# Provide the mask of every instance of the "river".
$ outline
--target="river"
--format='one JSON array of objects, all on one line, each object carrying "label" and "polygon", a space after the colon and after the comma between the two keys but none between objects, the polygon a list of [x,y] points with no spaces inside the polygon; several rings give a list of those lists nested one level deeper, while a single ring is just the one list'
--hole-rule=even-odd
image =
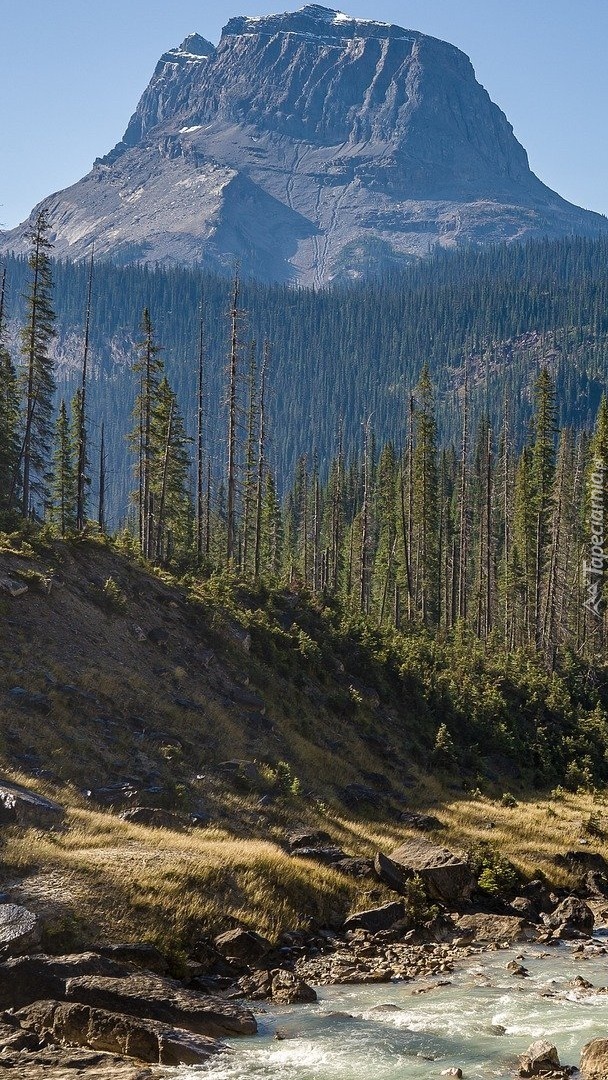
[{"label": "river", "polygon": [[[432,1080],[450,1067],[461,1067],[466,1080],[510,1080],[517,1075],[517,1059],[537,1037],[549,1038],[557,1046],[562,1064],[578,1065],[581,1047],[593,1037],[608,1036],[608,995],[571,985],[578,975],[598,988],[608,985],[608,955],[593,955],[583,960],[574,943],[548,949],[528,944],[517,949],[479,954],[460,964],[452,974],[441,977],[451,984],[439,987],[441,981],[318,987],[319,1004],[257,1010],[260,1033],[257,1038],[233,1041],[234,1053],[221,1057],[208,1066],[179,1070],[181,1080],[204,1076],[212,1080]],[[529,977],[516,977],[505,968],[509,961],[521,956]],[[428,993],[412,994],[421,985],[434,987]]]}]

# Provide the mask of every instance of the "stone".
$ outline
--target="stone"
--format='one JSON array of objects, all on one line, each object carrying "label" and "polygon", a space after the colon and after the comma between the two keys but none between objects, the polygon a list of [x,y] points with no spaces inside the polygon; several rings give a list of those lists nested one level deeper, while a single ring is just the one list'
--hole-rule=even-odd
[{"label": "stone", "polygon": [[406,912],[405,905],[401,902],[393,902],[378,907],[357,912],[347,918],[343,925],[343,932],[361,929],[373,934],[390,929],[405,918]]},{"label": "stone", "polygon": [[220,935],[214,939],[214,946],[220,954],[231,962],[244,962],[249,965],[254,964],[270,951],[271,945],[268,940],[251,930],[237,928]]},{"label": "stone", "polygon": [[589,870],[585,876],[584,884],[588,894],[591,898],[600,899],[608,898],[608,877],[602,872],[595,870]]},{"label": "stone", "polygon": [[111,976],[118,978],[128,975],[133,971],[131,964],[122,964],[111,958],[103,956],[95,952],[52,957],[44,955],[26,956],[8,959],[0,964],[0,1009],[19,1008],[29,1004],[40,998],[60,998],[64,996],[66,979],[88,975]]},{"label": "stone", "polygon": [[410,828],[422,831],[431,831],[445,828],[443,824],[436,816],[407,811],[402,811],[399,815],[399,821],[403,824]]},{"label": "stone", "polygon": [[315,847],[311,848],[305,847],[298,848],[291,852],[292,857],[302,858],[328,865],[338,864],[347,857],[343,851],[337,847],[331,846],[329,847]]},{"label": "stone", "polygon": [[374,860],[374,871],[379,880],[389,888],[398,893],[402,894],[404,890],[406,881],[412,876],[412,873],[407,871],[403,866],[388,857],[379,851]]},{"label": "stone", "polygon": [[532,1043],[526,1052],[520,1058],[520,1077],[528,1077],[543,1076],[561,1067],[556,1047],[546,1040],[539,1039]]},{"label": "stone", "polygon": [[526,897],[515,897],[508,907],[517,915],[527,920],[534,921],[537,917],[537,913],[534,905],[530,899]]},{"label": "stone", "polygon": [[498,943],[507,941],[512,942],[537,940],[538,931],[523,918],[518,916],[501,916],[483,913],[460,916],[456,923],[457,932],[471,936],[472,940],[479,942],[489,942]]},{"label": "stone", "polygon": [[285,969],[276,969],[255,971],[250,975],[243,977],[238,984],[239,993],[250,1000],[256,1001],[265,1000],[278,1004],[287,1005],[313,1003],[317,1001],[317,994],[304,980],[292,972]]},{"label": "stone", "polygon": [[137,806],[128,809],[120,813],[119,817],[123,820],[132,824],[138,824],[154,828],[163,828],[175,831],[184,831],[185,821],[178,815],[162,808]]},{"label": "stone", "polygon": [[62,824],[65,816],[65,812],[62,806],[26,788],[4,781],[0,781],[0,824],[13,824],[26,828],[30,827],[42,830],[53,829]]},{"label": "stone", "polygon": [[21,1026],[62,1045],[82,1047],[131,1057],[141,1061],[175,1066],[203,1064],[222,1047],[216,1041],[202,1035],[169,1027],[156,1021],[113,1013],[83,1005],[44,1000],[26,1007],[15,1014]]},{"label": "stone", "polygon": [[40,921],[36,915],[24,907],[10,903],[0,904],[0,954],[7,956],[20,956],[32,950],[40,943],[41,933],[41,926]]},{"label": "stone", "polygon": [[331,838],[329,834],[321,830],[313,831],[300,830],[292,833],[287,836],[287,843],[291,851],[301,848],[312,848],[322,846],[326,846],[331,844]]},{"label": "stone", "polygon": [[[165,1068],[158,1066],[149,1066],[109,1054],[76,1048],[52,1045],[46,1046],[31,1054],[13,1050],[9,1047],[2,1052],[1,1063],[2,1069],[17,1080],[86,1080],[166,1080],[167,1074]],[[31,1038],[37,1037],[31,1033]]]},{"label": "stone", "polygon": [[119,978],[88,976],[68,979],[65,990],[65,999],[108,1011],[157,1020],[199,1034],[218,1037],[255,1034],[257,1030],[255,1019],[250,1012],[226,1001],[185,989],[177,981],[142,973]]},{"label": "stone", "polygon": [[390,853],[390,859],[406,869],[410,873],[420,877],[430,898],[442,902],[451,902],[468,898],[472,893],[475,882],[469,866],[463,858],[420,837],[407,840]]},{"label": "stone", "polygon": [[585,1044],[582,1049],[579,1068],[583,1080],[605,1080],[608,1076],[608,1038],[596,1038]]},{"label": "stone", "polygon": [[313,988],[296,975],[286,969],[278,969],[272,971],[272,999],[274,1003],[286,1005],[312,1003],[317,1001],[317,995]]},{"label": "stone", "polygon": [[128,943],[99,946],[94,950],[101,956],[122,964],[133,965],[144,970],[165,976],[168,972],[169,966],[166,956],[154,945],[144,942],[142,943]]},{"label": "stone", "polygon": [[462,1080],[463,1074],[461,1067],[453,1067],[442,1071],[440,1075],[445,1076],[458,1078],[458,1080]]},{"label": "stone", "polygon": [[24,582],[15,580],[8,577],[0,576],[0,591],[1,591],[7,594],[12,598],[17,598],[28,592],[28,587]]},{"label": "stone", "polygon": [[552,913],[544,918],[545,925],[550,929],[559,932],[561,937],[575,937],[581,934],[589,936],[593,933],[594,917],[592,910],[585,902],[577,897],[571,896],[565,899],[556,907]]}]

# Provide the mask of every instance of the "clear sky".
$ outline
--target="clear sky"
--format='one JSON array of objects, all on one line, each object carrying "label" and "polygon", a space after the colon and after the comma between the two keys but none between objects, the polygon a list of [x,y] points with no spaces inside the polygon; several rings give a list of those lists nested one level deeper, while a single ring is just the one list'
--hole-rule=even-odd
[{"label": "clear sky", "polygon": [[[303,0],[85,0],[0,0],[0,227],[10,228],[26,217],[37,200],[76,181],[89,170],[94,158],[105,153],[119,140],[161,53],[181,42],[193,30],[216,43],[227,19],[236,14],[256,15],[303,7]],[[608,214],[608,145],[606,116],[608,112],[608,2],[602,0],[346,0],[327,4],[359,17],[375,18],[434,35],[455,44],[470,56],[479,80],[508,117],[529,155],[531,166],[540,178],[569,200]]]}]

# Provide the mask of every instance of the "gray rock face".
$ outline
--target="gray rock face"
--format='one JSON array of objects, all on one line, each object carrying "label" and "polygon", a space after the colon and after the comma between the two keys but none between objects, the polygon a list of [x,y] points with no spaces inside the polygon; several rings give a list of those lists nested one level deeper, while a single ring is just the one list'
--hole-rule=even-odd
[{"label": "gray rock face", "polygon": [[[77,184],[45,200],[58,256],[84,258],[94,242],[97,255],[123,262],[203,263],[214,268],[231,266],[238,257],[245,272],[265,279],[320,284],[428,253],[433,247],[575,233],[596,234],[608,228],[604,218],[570,205],[541,183],[529,168],[526,155],[505,116],[476,81],[470,60],[454,46],[397,26],[356,19],[309,4],[297,12],[259,18],[231,18],[216,48],[196,34],[162,57],[120,143]],[[0,236],[0,251],[25,251],[25,226]]]},{"label": "gray rock face", "polygon": [[10,956],[16,956],[21,955],[39,944],[41,935],[41,927],[37,916],[26,908],[12,903],[0,904],[0,953]]},{"label": "gray rock face", "polygon": [[608,1074],[608,1038],[596,1038],[585,1045],[581,1051],[580,1068],[581,1076],[586,1080],[604,1080]]},{"label": "gray rock face", "polygon": [[174,1066],[203,1064],[223,1047],[210,1038],[187,1031],[168,1027],[156,1021],[117,1014],[79,1004],[70,1004],[49,1000],[37,1002],[19,1011],[15,1016],[24,1030],[33,1031],[50,1041],[69,1046],[84,1047],[134,1058],[141,1061]]},{"label": "gray rock face", "polygon": [[43,829],[53,829],[62,824],[65,813],[61,806],[28,789],[2,781],[0,785],[0,823]]},{"label": "gray rock face", "polygon": [[555,931],[559,931],[562,937],[576,936],[580,934],[589,935],[593,934],[594,920],[593,912],[585,902],[577,897],[571,896],[563,900],[550,915],[545,917],[544,921],[547,927]]},{"label": "gray rock face", "polygon": [[393,902],[378,907],[358,912],[348,917],[344,922],[343,929],[346,932],[353,930],[362,929],[374,934],[390,929],[405,918],[406,912],[405,905],[400,902]]},{"label": "gray rock face", "polygon": [[422,838],[417,838],[406,841],[390,854],[391,860],[420,877],[431,899],[447,902],[467,898],[472,892],[474,881],[467,863],[461,857]]}]

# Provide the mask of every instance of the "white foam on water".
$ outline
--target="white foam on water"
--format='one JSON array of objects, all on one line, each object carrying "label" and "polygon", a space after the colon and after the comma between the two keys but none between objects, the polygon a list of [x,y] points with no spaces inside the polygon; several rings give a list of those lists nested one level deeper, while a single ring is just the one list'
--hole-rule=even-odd
[{"label": "white foam on water", "polygon": [[[545,956],[538,948],[527,947],[523,961],[531,977],[517,980],[505,968],[509,960],[520,954],[515,951],[487,954],[468,968],[455,971],[448,986],[436,987],[424,995],[412,995],[412,983],[319,988],[319,1005],[272,1008],[259,1016],[260,1034],[257,1039],[231,1040],[232,1053],[211,1060],[207,1066],[174,1071],[175,1080],[194,1080],[203,1076],[208,1080],[428,1080],[447,1068],[460,1066],[469,1080],[510,1080],[517,1071],[517,1058],[535,1038],[544,1037],[556,1043],[563,1064],[578,1064],[581,1047],[592,1038],[605,1033],[608,1026],[608,995],[585,993],[571,985],[577,974],[599,987],[608,982],[606,958],[599,957],[577,964],[571,951],[562,947]],[[275,1040],[276,1029],[282,1029],[284,1039]]]}]

